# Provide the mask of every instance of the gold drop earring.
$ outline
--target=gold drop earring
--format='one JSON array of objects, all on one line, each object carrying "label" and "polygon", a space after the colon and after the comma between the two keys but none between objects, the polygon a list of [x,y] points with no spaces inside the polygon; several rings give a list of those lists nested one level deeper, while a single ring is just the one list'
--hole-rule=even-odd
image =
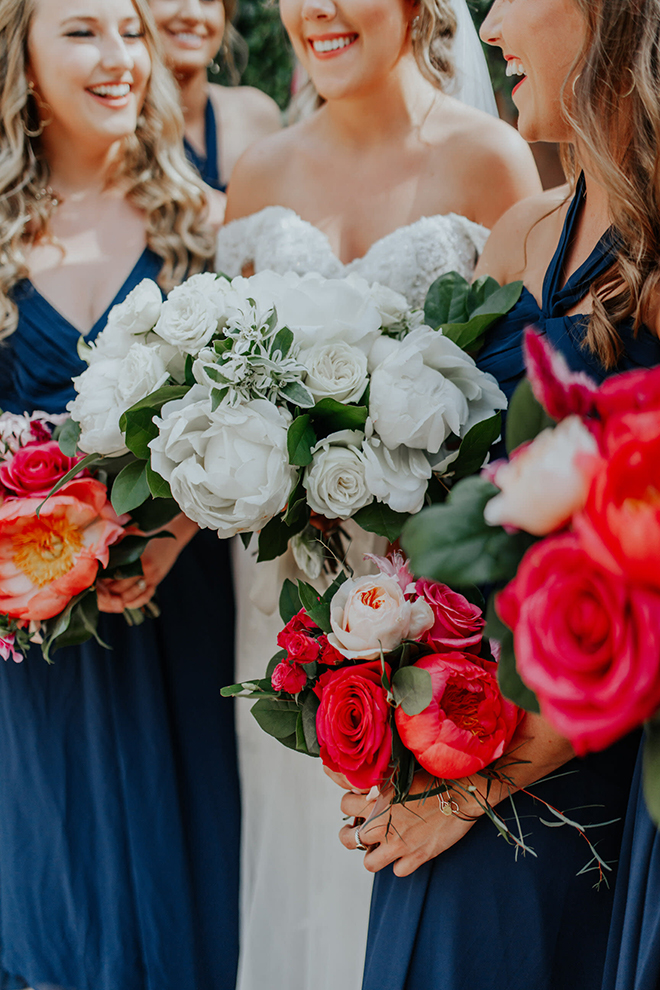
[{"label": "gold drop earring", "polygon": [[[34,131],[30,130],[26,122],[24,122],[24,129],[27,136],[32,137],[37,137],[41,135],[46,127],[52,122],[53,118],[52,108],[42,99],[36,90],[33,82],[29,79],[28,84],[28,96],[33,98],[40,112],[40,119],[38,128]],[[44,118],[44,112],[48,115]]]}]

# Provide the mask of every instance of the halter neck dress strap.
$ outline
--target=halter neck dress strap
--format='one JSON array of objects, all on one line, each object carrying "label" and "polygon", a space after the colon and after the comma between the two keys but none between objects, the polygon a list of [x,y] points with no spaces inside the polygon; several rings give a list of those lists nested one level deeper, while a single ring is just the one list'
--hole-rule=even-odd
[{"label": "halter neck dress strap", "polygon": [[208,97],[205,109],[205,156],[199,154],[186,138],[184,138],[184,147],[188,160],[196,169],[205,183],[213,188],[223,192],[227,189],[225,184],[221,182],[218,152],[217,124],[212,100]]}]

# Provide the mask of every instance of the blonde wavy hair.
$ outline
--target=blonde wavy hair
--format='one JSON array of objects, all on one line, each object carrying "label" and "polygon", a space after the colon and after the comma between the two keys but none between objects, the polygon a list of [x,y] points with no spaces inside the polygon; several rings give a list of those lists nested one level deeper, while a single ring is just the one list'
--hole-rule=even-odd
[{"label": "blonde wavy hair", "polygon": [[[421,74],[438,89],[443,91],[454,77],[455,69],[452,54],[452,45],[457,26],[457,22],[450,0],[418,0],[418,10],[411,22],[410,33],[413,54]],[[316,91],[311,80],[308,80],[294,97],[287,113],[289,123],[295,122],[322,105],[325,101]]]},{"label": "blonde wavy hair", "polygon": [[616,366],[623,349],[616,326],[631,317],[636,332],[657,310],[660,293],[660,0],[573,0],[587,23],[587,39],[570,75],[580,71],[572,84],[564,87],[564,107],[576,139],[565,155],[566,170],[574,182],[581,157],[607,190],[612,223],[617,233],[616,258],[611,268],[592,285],[593,312],[586,332],[586,344],[609,369]]},{"label": "blonde wavy hair", "polygon": [[[160,56],[156,32],[146,0],[131,0],[144,25],[145,39],[152,61],[152,71],[136,132],[124,139],[118,166],[111,182],[124,186],[128,200],[145,213],[147,244],[163,261],[158,281],[166,291],[188,274],[204,269],[214,252],[214,238],[205,221],[207,206],[203,183],[186,161],[182,147],[183,124],[175,85]],[[52,198],[44,193],[49,183],[49,166],[40,149],[38,109],[27,83],[27,40],[36,0],[0,0],[0,339],[16,329],[18,315],[10,294],[13,286],[28,275],[25,249],[47,233],[53,206]]]}]

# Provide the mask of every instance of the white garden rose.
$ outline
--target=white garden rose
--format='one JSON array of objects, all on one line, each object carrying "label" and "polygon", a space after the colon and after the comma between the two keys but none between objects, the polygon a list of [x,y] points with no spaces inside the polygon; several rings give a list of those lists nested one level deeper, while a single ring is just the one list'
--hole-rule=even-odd
[{"label": "white garden rose", "polygon": [[332,434],[319,442],[312,450],[313,462],[305,469],[303,484],[307,492],[307,501],[312,510],[328,518],[347,519],[374,499],[366,484],[364,459],[361,452],[361,446],[364,434],[359,431],[344,430]]},{"label": "white garden rose", "polygon": [[214,293],[209,289],[219,281],[210,273],[194,276],[172,290],[162,306],[160,317],[154,329],[161,338],[189,354],[195,355],[209,342],[225,315],[224,308],[219,301],[224,298],[220,293]]},{"label": "white garden rose", "polygon": [[163,303],[163,299],[161,289],[155,281],[145,278],[135,288],[130,291],[123,301],[112,308],[108,316],[107,326],[119,330],[123,330],[132,335],[140,335],[146,333],[152,329],[158,321]]},{"label": "white garden rose", "polygon": [[150,393],[165,384],[169,377],[167,369],[163,359],[156,349],[140,343],[134,343],[121,363],[118,375],[116,389],[117,397],[126,409]]},{"label": "white garden rose", "polygon": [[415,639],[434,625],[434,614],[427,602],[420,598],[412,602],[407,600],[396,578],[380,574],[346,581],[335,594],[331,602],[331,631],[328,635],[328,642],[347,659],[374,659],[397,648],[403,640],[410,638]]},{"label": "white garden rose", "polygon": [[121,357],[95,361],[80,375],[72,380],[77,393],[76,398],[67,404],[67,408],[74,420],[80,424],[81,432],[78,442],[79,448],[86,453],[97,453],[106,455],[126,453],[124,438],[119,426],[120,417],[128,406],[119,400],[117,393],[117,385],[123,361]]},{"label": "white garden rose", "polygon": [[468,403],[460,389],[436,370],[425,365],[423,350],[415,336],[418,331],[414,331],[400,342],[391,340],[387,355],[374,370],[371,377],[369,413],[376,431],[386,446],[393,450],[401,445],[436,453],[450,433],[460,434],[461,428],[468,418]]},{"label": "white garden rose", "polygon": [[285,506],[295,477],[295,469],[288,464],[287,435],[290,416],[266,400],[254,400],[238,407],[223,405],[213,412],[205,386],[195,385],[184,398],[164,405],[160,417],[154,420],[159,428],[159,436],[150,443],[152,468],[169,482],[173,496],[185,514],[203,527],[217,530],[220,537],[227,538],[238,533],[259,530]]},{"label": "white garden rose", "polygon": [[396,512],[413,514],[419,512],[423,506],[425,493],[432,473],[428,458],[424,452],[401,446],[393,450],[387,448],[377,436],[372,437],[364,440],[362,448],[365,464],[365,478],[368,489],[378,500],[383,502]]},{"label": "white garden rose", "polygon": [[502,491],[487,503],[484,510],[484,518],[489,525],[510,526],[538,536],[543,536],[565,525],[574,513],[580,511],[585,503],[593,473],[598,446],[593,436],[578,416],[570,416],[560,422],[556,428],[543,430],[533,442],[513,454],[512,459],[493,466],[492,479]]},{"label": "white garden rose", "polygon": [[317,402],[325,398],[332,398],[341,402],[349,403],[358,401],[365,390],[367,382],[367,356],[360,350],[341,341],[336,343],[318,344],[302,352],[300,361],[307,369],[307,376],[303,381]]},{"label": "white garden rose", "polygon": [[400,324],[410,317],[412,312],[405,296],[380,283],[374,282],[370,288],[371,295],[379,311],[382,327],[389,328]]}]

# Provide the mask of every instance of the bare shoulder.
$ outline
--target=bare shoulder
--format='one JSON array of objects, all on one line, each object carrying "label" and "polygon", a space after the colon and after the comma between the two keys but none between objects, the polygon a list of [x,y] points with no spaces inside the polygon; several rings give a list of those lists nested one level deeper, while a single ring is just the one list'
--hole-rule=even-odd
[{"label": "bare shoulder", "polygon": [[205,185],[205,192],[208,206],[207,223],[216,234],[224,221],[227,202],[227,198],[225,194]]},{"label": "bare shoulder", "polygon": [[280,129],[282,125],[282,118],[280,110],[276,102],[269,96],[257,88],[249,86],[238,86],[234,87],[211,84],[210,89],[210,94],[214,104],[223,112],[230,112],[234,115],[239,115],[250,126],[257,125],[264,134]]},{"label": "bare shoulder", "polygon": [[555,248],[565,211],[563,207],[567,202],[571,192],[567,184],[524,199],[509,209],[494,226],[477,267],[475,275],[490,274],[501,284],[525,277],[528,270],[532,268],[544,271]]},{"label": "bare shoulder", "polygon": [[541,185],[534,159],[528,144],[511,125],[486,113],[449,98],[442,106],[442,129],[466,195],[465,215],[489,228],[517,201],[541,193]]},{"label": "bare shoulder", "polygon": [[233,170],[228,188],[228,197],[226,222],[254,213],[268,206],[282,203],[282,194],[283,176],[291,169],[292,161],[300,153],[300,145],[305,132],[304,121],[300,123],[273,133],[251,144],[241,156]]}]

